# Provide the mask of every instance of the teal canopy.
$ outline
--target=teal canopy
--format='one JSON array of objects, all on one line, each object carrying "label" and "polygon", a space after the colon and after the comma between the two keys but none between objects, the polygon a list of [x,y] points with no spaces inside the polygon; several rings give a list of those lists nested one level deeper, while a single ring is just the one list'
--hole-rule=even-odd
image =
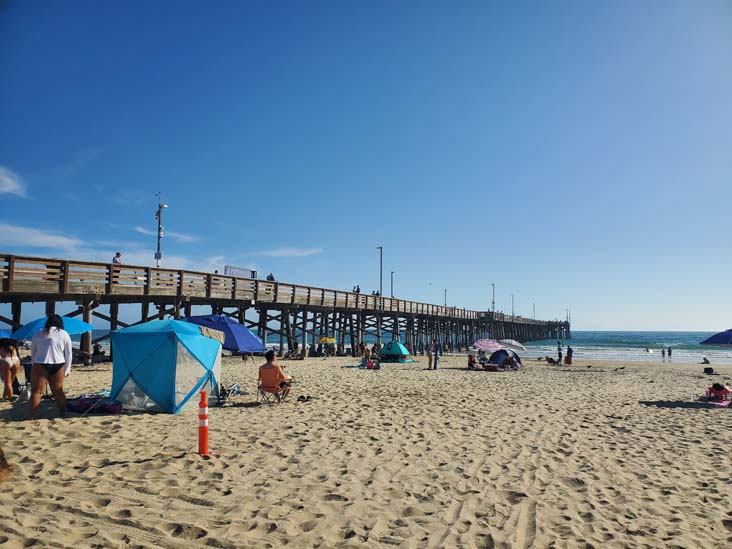
[{"label": "teal canopy", "polygon": [[380,356],[382,362],[412,362],[408,360],[409,352],[407,348],[399,341],[392,341],[385,344],[381,349]]},{"label": "teal canopy", "polygon": [[221,367],[221,343],[213,338],[202,335],[200,326],[176,320],[156,320],[113,332],[111,336],[113,355],[113,376],[111,398],[118,400],[127,408],[172,413],[178,413],[188,406],[194,406],[199,401],[193,397],[205,389],[211,398],[217,399]]}]

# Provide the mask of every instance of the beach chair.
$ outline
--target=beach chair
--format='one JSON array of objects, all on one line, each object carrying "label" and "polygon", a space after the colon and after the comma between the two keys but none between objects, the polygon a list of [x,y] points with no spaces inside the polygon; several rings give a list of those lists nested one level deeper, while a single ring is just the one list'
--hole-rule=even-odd
[{"label": "beach chair", "polygon": [[259,374],[257,392],[257,402],[264,403],[279,403],[286,397],[289,392],[289,388],[284,388],[280,387],[280,381],[277,368],[265,368],[259,370]]}]

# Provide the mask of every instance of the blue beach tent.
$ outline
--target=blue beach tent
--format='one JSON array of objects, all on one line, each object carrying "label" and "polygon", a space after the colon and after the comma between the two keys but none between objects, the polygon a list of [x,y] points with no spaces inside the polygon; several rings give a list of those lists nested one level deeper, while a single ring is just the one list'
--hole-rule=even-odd
[{"label": "blue beach tent", "polygon": [[391,363],[410,363],[414,361],[408,358],[409,352],[407,348],[401,343],[395,340],[388,343],[382,347],[380,354],[380,362]]},{"label": "blue beach tent", "polygon": [[223,348],[230,351],[245,353],[263,353],[267,350],[260,338],[255,335],[245,326],[234,319],[225,315],[206,315],[202,316],[193,316],[185,318],[185,321],[223,332],[224,336]]},{"label": "blue beach tent", "polygon": [[[118,400],[127,408],[176,414],[189,406],[194,407],[198,404],[198,392],[206,390],[210,399],[218,399],[219,382],[221,371],[221,342],[204,334],[206,329],[190,323],[174,320],[156,320],[112,332],[111,341],[113,352],[113,378],[110,398]],[[212,333],[211,336],[223,336],[219,333]]]}]

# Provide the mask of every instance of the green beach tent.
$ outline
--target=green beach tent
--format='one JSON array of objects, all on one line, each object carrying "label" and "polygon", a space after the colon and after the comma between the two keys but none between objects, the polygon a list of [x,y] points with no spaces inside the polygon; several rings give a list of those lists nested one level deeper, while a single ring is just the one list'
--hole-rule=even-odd
[{"label": "green beach tent", "polygon": [[392,341],[382,346],[380,357],[381,357],[380,362],[385,363],[406,363],[413,362],[413,360],[409,358],[409,351],[400,341]]}]

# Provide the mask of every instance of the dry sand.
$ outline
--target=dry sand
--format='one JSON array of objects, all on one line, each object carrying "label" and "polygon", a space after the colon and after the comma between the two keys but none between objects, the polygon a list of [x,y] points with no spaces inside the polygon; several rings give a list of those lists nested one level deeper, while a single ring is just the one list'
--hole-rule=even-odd
[{"label": "dry sand", "polygon": [[[41,420],[24,422],[25,405],[0,404],[1,445],[15,470],[0,490],[0,547],[187,547],[362,547],[732,547],[732,410],[688,405],[691,390],[700,393],[712,381],[732,376],[732,366],[716,367],[723,376],[703,376],[699,365],[656,364],[581,362],[570,368],[551,367],[531,361],[521,373],[474,372],[463,369],[465,357],[445,358],[439,371],[426,371],[424,358],[410,365],[387,365],[380,372],[341,368],[355,359],[315,359],[283,363],[300,380],[293,393],[317,396],[312,402],[253,407],[256,368],[233,359],[225,363],[225,381],[239,380],[250,392],[230,406],[210,411],[211,459],[196,455],[197,412],[175,416],[138,414],[58,419],[54,404],[45,401]],[[66,384],[69,396],[111,386],[110,365],[75,369]]]}]

